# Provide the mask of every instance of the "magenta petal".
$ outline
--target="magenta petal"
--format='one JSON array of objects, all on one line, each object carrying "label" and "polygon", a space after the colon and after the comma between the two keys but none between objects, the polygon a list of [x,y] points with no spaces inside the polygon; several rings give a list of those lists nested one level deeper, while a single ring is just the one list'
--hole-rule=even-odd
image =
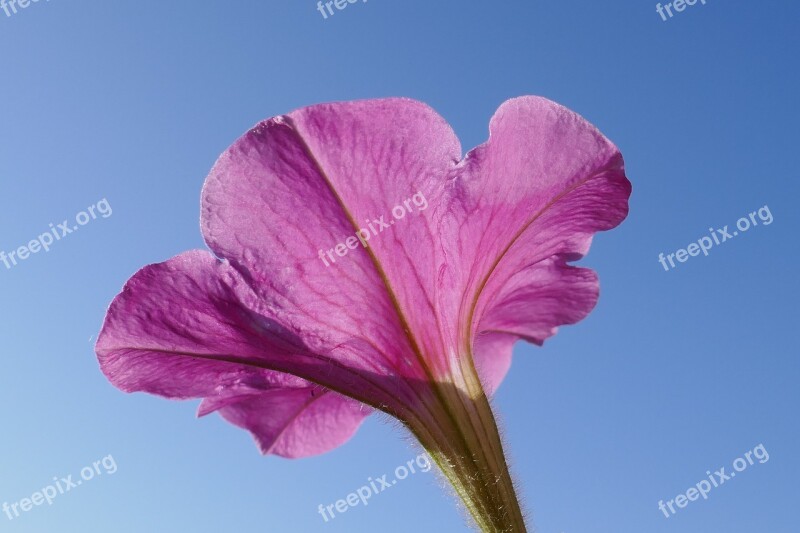
[{"label": "magenta petal", "polygon": [[511,366],[513,346],[518,337],[510,334],[494,333],[487,332],[477,336],[474,345],[474,362],[477,371],[487,395],[492,396],[505,377]]},{"label": "magenta petal", "polygon": [[540,261],[515,275],[495,297],[490,311],[483,316],[480,325],[481,331],[504,332],[540,345],[546,338],[555,334],[559,325],[576,323],[585,317],[596,304],[599,288],[596,274],[588,269],[567,266],[561,258]]},{"label": "magenta petal", "polygon": [[239,304],[231,287],[222,281],[226,268],[206,252],[194,251],[182,254],[166,262],[142,268],[129,282],[110,307],[96,347],[102,369],[113,384],[126,392],[144,391],[176,399],[200,397],[212,394],[224,383],[257,373],[261,369],[227,363],[226,358],[258,359],[260,350],[253,336],[234,318]]},{"label": "magenta petal", "polygon": [[133,277],[112,304],[97,346],[101,367],[113,384],[125,391],[144,391],[175,399],[205,398],[200,410],[201,415],[219,409],[225,418],[253,433],[262,451],[289,457],[301,457],[322,453],[348,440],[371,410],[354,401],[291,375],[266,369],[274,357],[287,357],[286,348],[270,332],[260,331],[250,311],[244,307],[234,288],[243,283],[235,272],[206,252],[188,252],[163,263],[146,267]]},{"label": "magenta petal", "polygon": [[450,293],[448,304],[460,317],[468,339],[482,332],[505,333],[539,343],[554,333],[558,325],[576,323],[595,306],[598,291],[596,275],[591,271],[568,266],[567,262],[580,258],[587,252],[594,232],[613,228],[626,217],[631,186],[624,174],[623,161],[616,147],[586,121],[574,113],[543,98],[523,97],[504,103],[492,119],[490,140],[470,153],[454,174],[444,219],[446,256],[461,258],[458,262],[448,263],[443,275],[445,282],[460,287]]},{"label": "magenta petal", "polygon": [[235,425],[249,430],[254,436],[263,454],[274,454],[289,458],[305,457],[326,452],[342,444],[351,438],[371,409],[357,402],[320,388],[307,387],[299,389],[287,388],[252,394],[244,394],[218,400],[205,399],[200,409],[203,414],[216,410],[227,420]]},{"label": "magenta petal", "polygon": [[203,189],[202,227],[210,249],[249,276],[280,317],[281,323],[319,352],[325,352],[349,367],[382,375],[397,375],[424,382],[430,374],[447,376],[446,351],[435,322],[435,256],[437,241],[432,209],[418,210],[370,240],[368,250],[360,246],[329,267],[318,256],[380,216],[389,216],[393,208],[420,191],[430,204],[438,202],[446,177],[460,157],[460,145],[446,122],[426,105],[405,98],[318,105],[261,123],[220,156]]}]

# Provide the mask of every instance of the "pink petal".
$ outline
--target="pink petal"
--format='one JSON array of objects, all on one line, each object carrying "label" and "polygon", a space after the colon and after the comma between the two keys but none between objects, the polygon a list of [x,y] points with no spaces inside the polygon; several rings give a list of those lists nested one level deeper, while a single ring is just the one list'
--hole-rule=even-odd
[{"label": "pink petal", "polygon": [[289,458],[303,457],[324,453],[348,441],[372,410],[359,403],[321,388],[306,387],[302,388],[288,388],[203,400],[200,411],[201,415],[218,410],[223,417],[234,425],[249,430],[254,436],[263,454],[274,454]]},{"label": "pink petal", "polygon": [[[205,252],[186,252],[166,262],[144,268],[132,278],[110,308],[97,347],[101,367],[113,384],[127,392],[144,391],[175,399],[206,398],[201,406],[201,415],[219,409],[224,417],[252,432],[263,451],[290,457],[308,456],[324,452],[343,443],[351,437],[370,410],[357,402],[326,390],[289,374],[268,370],[271,358],[290,358],[290,345],[265,328],[239,300],[246,291],[237,273]],[[263,408],[258,417],[251,409],[257,405]],[[239,297],[234,293],[237,286],[241,289]]]},{"label": "pink petal", "polygon": [[319,257],[319,251],[332,248],[381,215],[390,217],[393,207],[420,191],[432,205],[443,192],[444,178],[460,158],[460,145],[446,122],[426,105],[408,99],[388,99],[313,106],[257,125],[221,156],[204,186],[202,224],[206,240],[213,251],[253,279],[253,285],[282,324],[310,347],[362,373],[396,376],[423,383],[428,381],[429,367],[437,367],[436,376],[448,372],[434,309],[436,233],[431,209],[417,210],[370,240],[368,250],[360,246],[328,267]]},{"label": "pink petal", "polygon": [[493,395],[506,375],[510,368],[512,360],[512,352],[513,346],[517,339],[514,335],[486,332],[477,336],[474,345],[474,363],[482,384],[488,396]]},{"label": "pink petal", "polygon": [[443,262],[442,276],[444,284],[456,288],[448,293],[444,305],[460,319],[461,335],[472,338],[481,332],[505,333],[537,343],[554,334],[558,325],[576,323],[595,306],[598,292],[597,280],[593,271],[567,266],[567,262],[581,258],[588,250],[593,233],[617,226],[627,214],[630,185],[624,174],[623,162],[617,148],[584,119],[563,107],[539,97],[521,97],[503,104],[491,121],[489,142],[472,151],[453,174],[447,196],[443,240],[446,257],[459,257],[459,261]]}]

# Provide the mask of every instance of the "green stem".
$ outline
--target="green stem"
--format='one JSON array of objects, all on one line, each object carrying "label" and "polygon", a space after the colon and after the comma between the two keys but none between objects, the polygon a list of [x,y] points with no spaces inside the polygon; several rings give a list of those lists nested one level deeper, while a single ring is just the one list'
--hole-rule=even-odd
[{"label": "green stem", "polygon": [[428,408],[436,414],[436,430],[408,425],[451,483],[475,521],[482,531],[496,533],[526,533],[526,528],[521,510],[505,458],[499,432],[488,400],[473,369],[461,384],[437,384],[435,396]]}]

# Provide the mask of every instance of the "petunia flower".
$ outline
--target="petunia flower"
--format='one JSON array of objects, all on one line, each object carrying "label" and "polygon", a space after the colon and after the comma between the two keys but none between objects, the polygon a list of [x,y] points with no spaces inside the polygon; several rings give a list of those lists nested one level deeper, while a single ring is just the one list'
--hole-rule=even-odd
[{"label": "petunia flower", "polygon": [[[594,232],[613,228],[625,219],[630,188],[618,149],[588,122],[569,110],[541,97],[522,97],[505,102],[491,119],[489,140],[462,157],[460,143],[446,121],[421,102],[398,98],[315,105],[259,123],[222,154],[206,180],[202,193],[201,228],[210,251],[191,251],[138,271],[111,304],[96,347],[102,371],[114,385],[126,392],[142,391],[174,399],[202,398],[199,415],[218,412],[228,421],[253,433],[262,453],[297,458],[323,453],[346,442],[374,409],[395,417],[416,437],[454,487],[477,524],[484,531],[525,531],[525,525],[488,398],[509,371],[513,342],[522,339],[540,345],[563,324],[573,324],[588,315],[599,295],[595,272],[568,264],[587,253]],[[419,193],[428,207],[407,215],[354,246],[347,239]],[[347,241],[347,256],[326,254]]]}]

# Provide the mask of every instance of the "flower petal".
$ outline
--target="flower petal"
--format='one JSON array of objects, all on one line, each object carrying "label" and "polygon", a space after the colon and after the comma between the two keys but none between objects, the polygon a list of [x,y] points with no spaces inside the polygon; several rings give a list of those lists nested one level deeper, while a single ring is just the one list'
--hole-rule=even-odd
[{"label": "flower petal", "polygon": [[486,313],[479,326],[480,330],[486,332],[505,332],[519,339],[523,339],[540,346],[545,339],[555,334],[559,325],[573,324],[584,318],[596,304],[599,293],[597,276],[592,270],[568,266],[561,256],[541,261],[521,271],[509,279],[504,287],[494,295],[491,311]]},{"label": "flower petal", "polygon": [[506,333],[538,343],[554,333],[557,325],[573,323],[583,318],[594,306],[598,292],[596,275],[591,271],[568,266],[567,262],[580,258],[587,252],[594,232],[612,228],[621,222],[627,214],[630,185],[625,176],[622,158],[615,146],[584,119],[565,108],[543,98],[521,97],[504,103],[491,120],[489,141],[471,152],[453,174],[445,201],[447,206],[443,227],[445,256],[459,257],[442,268],[444,284],[459,288],[446,294],[442,306],[452,309],[460,317],[461,335],[469,339],[482,332]]},{"label": "flower petal", "polygon": [[[431,212],[420,205],[403,219],[383,221],[389,227],[377,233],[375,219],[391,217],[391,211],[418,192],[432,205],[444,187],[444,178],[460,158],[460,145],[446,122],[426,105],[408,99],[387,99],[314,106],[259,124],[222,155],[209,176],[203,191],[202,227],[209,248],[251,278],[275,316],[311,348],[361,372],[398,376],[427,383],[430,366],[445,358],[436,325],[438,316],[433,305],[436,238]],[[358,245],[327,266],[320,256],[363,228],[368,234],[373,226],[368,248]]]},{"label": "flower petal", "polygon": [[228,422],[252,432],[263,454],[273,454],[289,458],[298,458],[324,453],[347,442],[372,410],[359,403],[327,390],[313,387],[275,389],[264,392],[255,392],[204,399],[199,414],[204,415],[217,410]]},{"label": "flower petal", "polygon": [[518,339],[516,335],[486,332],[477,336],[474,345],[474,352],[475,366],[487,395],[492,396],[496,391],[502,381],[511,367],[513,346]]},{"label": "flower petal", "polygon": [[96,347],[102,370],[113,384],[126,392],[143,391],[175,399],[204,398],[201,415],[219,409],[224,417],[254,433],[262,451],[293,458],[317,454],[337,446],[349,439],[370,411],[359,403],[292,375],[268,369],[274,359],[290,357],[291,344],[275,332],[262,327],[265,323],[243,305],[245,290],[236,273],[208,253],[196,251],[182,254],[164,263],[148,266],[135,275],[111,305]]}]

